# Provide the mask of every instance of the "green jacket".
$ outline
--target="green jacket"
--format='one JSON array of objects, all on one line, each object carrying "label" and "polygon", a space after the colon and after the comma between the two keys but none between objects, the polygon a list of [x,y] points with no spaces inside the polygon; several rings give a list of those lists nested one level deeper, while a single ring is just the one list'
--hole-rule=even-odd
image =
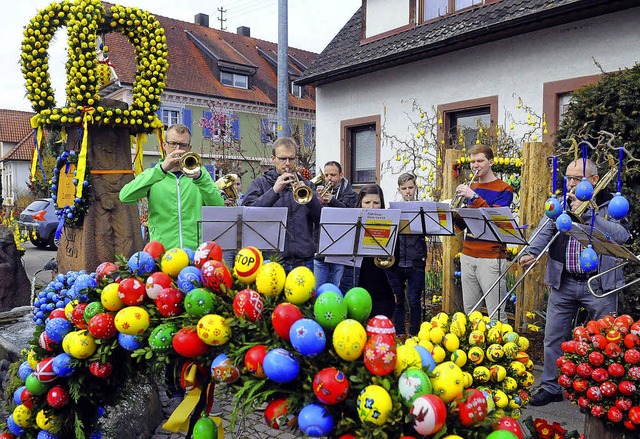
[{"label": "green jacket", "polygon": [[182,175],[178,177],[172,172],[164,172],[158,163],[155,167],[147,169],[122,188],[119,194],[120,201],[124,203],[134,203],[144,197],[148,197],[148,225],[150,240],[161,241],[167,250],[175,247],[196,249],[199,244],[198,239],[198,223],[201,219],[201,206],[222,206],[224,202],[220,192],[207,171],[203,167],[201,176],[196,180]]}]

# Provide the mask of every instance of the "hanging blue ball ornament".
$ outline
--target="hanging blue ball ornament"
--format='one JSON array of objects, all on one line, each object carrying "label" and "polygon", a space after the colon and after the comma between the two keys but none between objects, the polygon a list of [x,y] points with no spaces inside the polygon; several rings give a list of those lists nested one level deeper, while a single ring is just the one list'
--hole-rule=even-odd
[{"label": "hanging blue ball ornament", "polygon": [[565,212],[564,212],[558,216],[556,220],[556,227],[559,232],[565,233],[571,230],[572,224],[572,220],[570,216]]},{"label": "hanging blue ball ornament", "polygon": [[545,203],[544,210],[546,216],[552,219],[558,218],[562,212],[562,204],[560,200],[553,194]]},{"label": "hanging blue ball ornament", "polygon": [[618,192],[614,196],[610,201],[608,207],[610,216],[617,220],[624,218],[628,214],[630,206],[628,200]]},{"label": "hanging blue ball ornament", "polygon": [[597,253],[593,250],[591,245],[590,245],[582,251],[580,257],[580,263],[581,267],[585,272],[589,273],[597,270],[598,266],[598,257]]},{"label": "hanging blue ball ornament", "polygon": [[593,195],[594,189],[592,185],[584,176],[582,180],[576,187],[575,194],[577,199],[581,201],[587,201],[591,199]]}]

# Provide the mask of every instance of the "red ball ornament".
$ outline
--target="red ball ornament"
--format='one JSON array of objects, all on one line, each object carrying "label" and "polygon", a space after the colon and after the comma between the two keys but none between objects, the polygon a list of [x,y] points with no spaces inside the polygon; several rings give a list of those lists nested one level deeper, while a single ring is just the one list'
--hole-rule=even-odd
[{"label": "red ball ornament", "polygon": [[114,263],[110,262],[104,262],[97,266],[95,271],[97,280],[99,281],[109,276],[111,276],[117,272],[118,268]]},{"label": "red ball ornament", "polygon": [[636,425],[640,425],[640,407],[636,406],[634,406],[630,408],[628,413],[628,417],[631,422]]},{"label": "red ball ornament", "polygon": [[263,312],[264,304],[260,294],[253,290],[249,289],[245,289],[238,292],[234,298],[233,303],[233,309],[236,316],[253,322],[260,320]]},{"label": "red ball ornament", "polygon": [[96,338],[101,339],[109,339],[117,335],[117,330],[115,326],[114,319],[113,315],[109,313],[99,313],[91,318],[88,324],[88,330],[91,335]]},{"label": "red ball ornament", "polygon": [[95,376],[99,378],[106,378],[111,375],[113,370],[113,366],[110,362],[100,363],[99,361],[95,361],[90,364],[89,369],[91,373]]},{"label": "red ball ornament", "polygon": [[576,378],[573,382],[572,388],[578,393],[583,393],[587,390],[589,383],[587,379],[581,378]]},{"label": "red ball ornament", "polygon": [[588,358],[591,365],[597,367],[602,365],[604,361],[604,356],[602,353],[598,352],[590,352]]},{"label": "red ball ornament", "polygon": [[622,352],[622,348],[619,344],[610,342],[611,343],[608,343],[605,349],[605,354],[610,358],[616,358],[620,356]]},{"label": "red ball ornament", "polygon": [[48,319],[50,320],[54,318],[64,318],[66,321],[67,319],[67,318],[64,308],[57,308],[50,312]]},{"label": "red ball ornament", "polygon": [[30,391],[26,388],[21,392],[20,396],[20,400],[23,405],[29,409],[31,409],[34,403],[34,398]]},{"label": "red ball ornament", "polygon": [[69,394],[66,389],[58,385],[53,387],[48,391],[46,399],[48,404],[52,407],[59,409],[65,406],[69,402],[70,398]]},{"label": "red ball ornament", "polygon": [[222,252],[222,248],[214,241],[209,241],[201,244],[196,250],[194,256],[194,265],[198,268],[202,268],[205,262],[212,260],[216,261],[221,262],[223,257]]},{"label": "red ball ornament", "polygon": [[325,404],[332,405],[337,404],[345,400],[348,394],[349,388],[349,383],[347,378],[343,372],[333,367],[329,367],[319,371],[315,376],[313,380],[313,390],[319,401]]},{"label": "red ball ornament", "polygon": [[625,373],[625,369],[623,365],[619,363],[612,363],[608,366],[607,371],[610,376],[617,378],[622,377]]},{"label": "red ball ornament", "polygon": [[71,313],[71,321],[77,328],[82,329],[87,329],[87,323],[84,319],[84,312],[88,304],[86,303],[78,303],[73,309]]},{"label": "red ball ornament", "polygon": [[264,358],[267,353],[267,347],[261,344],[251,347],[245,354],[244,359],[244,363],[247,370],[250,374],[258,378],[265,378],[266,376],[264,372],[263,365]]},{"label": "red ball ornament", "polygon": [[291,303],[286,302],[278,305],[274,308],[272,315],[272,325],[275,331],[280,338],[289,341],[289,331],[292,325],[298,320],[302,319],[303,315],[297,306]]},{"label": "red ball ornament", "polygon": [[172,345],[176,353],[184,357],[193,358],[205,354],[210,347],[200,339],[198,335],[195,327],[183,327],[175,334],[172,340]]},{"label": "red ball ornament", "polygon": [[34,373],[35,377],[42,383],[50,382],[56,379],[57,377],[53,370],[53,357],[47,357],[40,361],[36,366]]},{"label": "red ball ornament", "polygon": [[138,305],[144,302],[146,294],[146,289],[144,284],[138,279],[134,277],[130,277],[121,281],[118,288],[118,296],[123,303],[130,306]]},{"label": "red ball ornament", "polygon": [[228,289],[232,288],[233,281],[232,276],[228,268],[221,262],[217,260],[208,260],[202,265],[201,272],[203,285],[216,293],[223,293],[222,288],[223,284]]},{"label": "red ball ornament", "polygon": [[161,242],[157,241],[149,241],[142,250],[150,254],[156,260],[160,258],[165,251],[165,247],[164,246]]},{"label": "red ball ornament", "polygon": [[165,317],[169,317],[176,316],[182,313],[184,309],[183,302],[183,294],[179,289],[171,288],[166,288],[160,291],[155,302],[160,314]]},{"label": "red ball ornament", "polygon": [[162,289],[171,287],[172,278],[163,272],[159,271],[151,274],[147,279],[145,284],[145,288],[147,296],[152,300],[156,300],[158,294]]}]

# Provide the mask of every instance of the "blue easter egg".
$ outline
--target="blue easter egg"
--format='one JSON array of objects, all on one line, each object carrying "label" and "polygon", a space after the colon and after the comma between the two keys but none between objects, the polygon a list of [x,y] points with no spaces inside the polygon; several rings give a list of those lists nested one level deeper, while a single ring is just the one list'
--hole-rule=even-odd
[{"label": "blue easter egg", "polygon": [[565,233],[571,230],[572,225],[572,221],[570,216],[565,212],[563,212],[556,220],[556,227],[558,231]]},{"label": "blue easter egg", "polygon": [[552,219],[556,219],[562,212],[562,204],[560,200],[553,194],[545,203],[544,210],[546,216]]},{"label": "blue easter egg", "polygon": [[26,389],[26,386],[21,386],[14,391],[13,398],[15,404],[18,405],[22,404],[21,397],[22,392]]},{"label": "blue easter egg", "polygon": [[263,369],[266,376],[272,380],[279,383],[286,383],[294,380],[298,375],[300,368],[299,362],[293,355],[293,354],[282,348],[277,348],[268,352],[265,356],[263,362]]},{"label": "blue easter egg", "polygon": [[190,265],[192,265],[194,264],[194,260],[195,254],[194,250],[185,247],[185,248],[181,249],[187,254],[189,261]]},{"label": "blue easter egg", "polygon": [[313,403],[302,408],[298,415],[298,424],[302,432],[309,437],[319,437],[328,436],[333,430],[335,426],[335,422],[333,417],[323,406]]},{"label": "blue easter egg", "polygon": [[337,286],[332,283],[325,283],[321,285],[316,289],[316,297],[321,295],[322,293],[327,292],[334,292],[338,293],[342,298],[344,296],[343,295],[341,291],[338,286]]},{"label": "blue easter egg", "polygon": [[593,195],[594,190],[593,186],[587,179],[583,177],[582,181],[576,186],[575,195],[578,200],[583,201],[587,201],[591,199]]},{"label": "blue easter egg", "polygon": [[57,434],[46,430],[40,430],[40,431],[37,436],[37,439],[58,439],[61,437]]},{"label": "blue easter egg", "polygon": [[100,431],[96,431],[91,434],[90,439],[102,439],[102,432]]},{"label": "blue easter egg", "polygon": [[95,289],[97,286],[97,281],[91,275],[87,274],[81,274],[76,277],[73,283],[73,285],[76,291],[79,292],[86,289]]},{"label": "blue easter egg", "polygon": [[427,370],[427,372],[431,372],[435,369],[436,365],[435,361],[431,354],[425,347],[421,346],[413,346],[418,352],[420,356],[423,368]]},{"label": "blue easter egg", "polygon": [[67,377],[72,375],[75,371],[75,367],[71,364],[74,360],[69,354],[65,353],[61,353],[54,357],[52,365],[53,372],[57,375],[61,377]]},{"label": "blue easter egg", "polygon": [[624,218],[628,214],[630,206],[628,200],[619,193],[621,192],[617,192],[614,197],[610,201],[608,207],[609,213],[611,217],[618,220]]},{"label": "blue easter egg", "polygon": [[293,347],[303,356],[312,356],[321,353],[324,349],[326,342],[326,335],[323,328],[315,320],[309,319],[300,319],[293,323],[290,329],[289,334],[290,341]]},{"label": "blue easter egg", "polygon": [[58,317],[50,320],[46,323],[45,328],[45,332],[52,341],[56,343],[61,343],[65,335],[67,335],[73,328],[73,324],[64,318]]},{"label": "blue easter egg", "polygon": [[598,266],[598,255],[590,245],[582,251],[580,255],[580,265],[583,270],[588,273],[597,270]]},{"label": "blue easter egg", "polygon": [[212,370],[216,367],[220,366],[224,361],[228,360],[228,356],[226,354],[222,353],[221,353],[214,358],[211,364],[211,368]]},{"label": "blue easter egg", "polygon": [[185,293],[187,293],[198,287],[202,286],[202,278],[200,269],[194,266],[187,266],[180,271],[177,278],[177,287]]},{"label": "blue easter egg", "polygon": [[7,428],[9,432],[17,436],[19,436],[23,434],[24,433],[24,429],[15,423],[14,418],[13,420],[13,415],[10,415],[7,419]]},{"label": "blue easter egg", "polygon": [[151,274],[155,268],[155,261],[153,257],[148,253],[144,251],[138,251],[131,256],[126,264],[131,272],[142,276]]},{"label": "blue easter egg", "polygon": [[18,375],[22,381],[26,381],[26,379],[33,371],[33,370],[27,361],[23,361],[25,362],[22,362],[18,369]]},{"label": "blue easter egg", "polygon": [[122,348],[128,351],[134,351],[142,346],[142,341],[140,336],[126,334],[119,332],[118,335],[118,342]]}]

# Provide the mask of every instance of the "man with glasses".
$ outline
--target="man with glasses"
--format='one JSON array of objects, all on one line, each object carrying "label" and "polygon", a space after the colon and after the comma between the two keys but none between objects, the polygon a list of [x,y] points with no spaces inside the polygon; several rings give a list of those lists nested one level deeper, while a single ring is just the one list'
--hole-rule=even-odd
[{"label": "man with glasses", "polygon": [[[316,246],[313,237],[313,228],[318,226],[322,204],[313,187],[312,183],[303,179],[298,173],[298,178],[293,174],[297,172],[297,156],[298,146],[292,138],[284,137],[274,141],[271,159],[274,166],[252,182],[246,194],[242,206],[271,207],[288,207],[287,224],[287,232],[285,236],[284,251],[281,255],[281,263],[287,272],[298,266],[305,266],[313,271],[313,261]],[[310,201],[304,205],[294,200],[294,190],[298,184],[307,186],[313,193]]]},{"label": "man with glasses", "polygon": [[[597,320],[608,314],[615,314],[617,307],[617,294],[611,294],[598,299],[588,291],[587,281],[592,274],[585,273],[580,264],[580,254],[584,248],[582,244],[569,235],[562,233],[554,240],[549,249],[545,278],[545,282],[551,289],[547,305],[544,344],[544,368],[538,392],[532,396],[529,405],[543,406],[549,403],[563,401],[562,390],[558,383],[556,360],[562,355],[561,343],[570,338],[575,316],[580,307],[584,307],[589,314],[589,320]],[[593,200],[598,207],[594,225],[598,230],[609,235],[611,240],[622,245],[629,237],[626,220],[618,221],[611,218],[608,213],[608,204],[613,195],[601,190]],[[535,256],[540,254],[556,233],[554,221],[546,221],[544,217],[539,227],[544,227],[532,241],[525,254],[518,261],[524,270],[534,263]],[[568,189],[574,189],[582,180],[584,175],[594,188],[599,178],[596,165],[591,160],[587,160],[585,165],[581,159],[570,162],[565,173]],[[622,269],[620,268],[600,277],[599,282],[594,282],[600,295],[624,284]],[[617,263],[615,257],[600,255],[598,270],[603,272],[614,267]],[[572,210],[576,210],[582,203],[571,190],[567,195],[567,202]],[[582,218],[583,224],[591,224],[592,211],[587,209]]]},{"label": "man with glasses", "polygon": [[182,124],[175,124],[168,127],[163,145],[166,157],[153,167],[145,170],[120,190],[119,198],[124,203],[134,203],[147,196],[149,213],[148,222],[150,240],[160,240],[167,250],[175,247],[196,249],[198,245],[198,223],[201,219],[201,206],[222,206],[224,202],[219,190],[204,167],[192,175],[181,173],[180,163],[182,155],[191,150],[191,133],[188,127]]}]

